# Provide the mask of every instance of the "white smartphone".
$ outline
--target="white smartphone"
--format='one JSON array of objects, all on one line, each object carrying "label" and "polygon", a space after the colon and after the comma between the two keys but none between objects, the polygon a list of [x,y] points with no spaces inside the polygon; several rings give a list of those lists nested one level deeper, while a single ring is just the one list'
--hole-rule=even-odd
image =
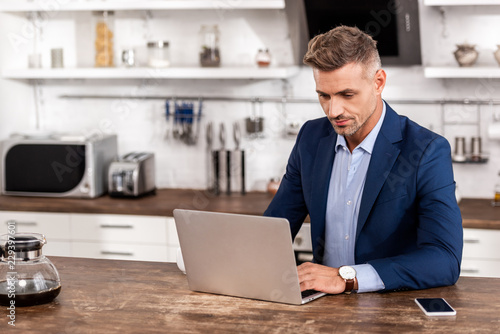
[{"label": "white smartphone", "polygon": [[444,298],[416,298],[415,301],[417,304],[427,316],[451,316],[456,315],[456,311],[448,304]]}]

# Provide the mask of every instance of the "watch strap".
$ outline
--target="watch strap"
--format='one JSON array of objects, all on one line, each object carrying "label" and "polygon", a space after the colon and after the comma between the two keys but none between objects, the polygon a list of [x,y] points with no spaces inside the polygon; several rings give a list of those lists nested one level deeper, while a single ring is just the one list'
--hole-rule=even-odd
[{"label": "watch strap", "polygon": [[354,287],[354,279],[345,279],[346,286],[344,292],[344,293],[349,294],[351,293]]}]

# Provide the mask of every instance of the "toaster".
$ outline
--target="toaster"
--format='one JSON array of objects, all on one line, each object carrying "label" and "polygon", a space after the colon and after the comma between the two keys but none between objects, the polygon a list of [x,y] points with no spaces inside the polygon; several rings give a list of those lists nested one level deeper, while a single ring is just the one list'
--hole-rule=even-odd
[{"label": "toaster", "polygon": [[109,195],[115,197],[136,197],[155,192],[155,177],[154,154],[146,152],[132,152],[118,158],[118,160],[111,162],[108,173],[108,187]]}]

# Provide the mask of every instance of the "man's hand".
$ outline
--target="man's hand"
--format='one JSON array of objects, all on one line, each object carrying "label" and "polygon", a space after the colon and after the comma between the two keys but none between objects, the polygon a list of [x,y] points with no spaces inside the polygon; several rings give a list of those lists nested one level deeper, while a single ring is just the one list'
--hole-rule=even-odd
[{"label": "man's hand", "polygon": [[[309,262],[305,262],[297,267],[301,291],[312,289],[331,294],[336,294],[343,293],[345,289],[346,283],[338,274],[338,268],[333,268]],[[355,291],[358,287],[357,284],[357,280],[355,280]]]}]

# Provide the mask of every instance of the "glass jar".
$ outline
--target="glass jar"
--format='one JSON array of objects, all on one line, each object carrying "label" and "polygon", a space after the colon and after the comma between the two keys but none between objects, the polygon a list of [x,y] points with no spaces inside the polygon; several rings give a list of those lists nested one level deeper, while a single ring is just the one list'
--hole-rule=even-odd
[{"label": "glass jar", "polygon": [[203,67],[220,67],[220,60],[219,39],[220,35],[219,30],[217,25],[202,25],[200,31],[200,65]]},{"label": "glass jar", "polygon": [[256,62],[259,67],[267,67],[270,65],[271,61],[271,57],[270,53],[268,49],[259,49],[257,54],[256,57]]},{"label": "glass jar", "polygon": [[150,67],[161,68],[168,67],[170,66],[169,53],[169,41],[158,41],[147,42],[148,52],[148,64]]},{"label": "glass jar", "polygon": [[495,184],[494,195],[494,199],[492,204],[495,206],[500,206],[500,172],[499,172],[496,185]]},{"label": "glass jar", "polygon": [[58,296],[61,290],[61,284],[59,275],[57,270],[50,260],[42,254],[42,248],[46,243],[46,239],[42,234],[32,233],[10,233],[11,229],[9,224],[9,233],[0,236],[0,305],[28,306],[47,303],[51,301]]},{"label": "glass jar", "polygon": [[98,11],[93,13],[94,21],[95,51],[95,67],[110,67],[114,66],[114,44],[113,40],[114,34],[113,35],[114,25],[114,11]]}]

